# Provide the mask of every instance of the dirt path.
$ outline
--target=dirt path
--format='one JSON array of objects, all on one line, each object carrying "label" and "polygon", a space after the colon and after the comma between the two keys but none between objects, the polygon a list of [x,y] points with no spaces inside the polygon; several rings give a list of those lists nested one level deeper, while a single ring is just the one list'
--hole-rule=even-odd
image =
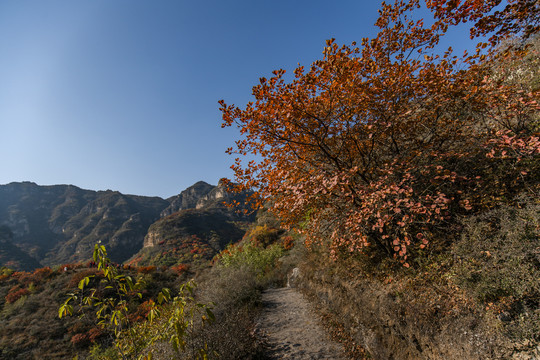
[{"label": "dirt path", "polygon": [[341,347],[330,340],[319,323],[318,318],[310,308],[309,304],[300,293],[291,288],[281,288],[279,289],[270,289],[265,291],[262,298],[264,308],[257,322],[258,332],[268,346],[268,354],[271,359],[333,359],[338,360],[343,359]]}]

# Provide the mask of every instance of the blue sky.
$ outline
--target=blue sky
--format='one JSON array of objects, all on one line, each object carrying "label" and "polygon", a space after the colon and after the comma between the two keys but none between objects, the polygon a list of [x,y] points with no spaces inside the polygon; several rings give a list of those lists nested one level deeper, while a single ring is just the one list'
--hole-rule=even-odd
[{"label": "blue sky", "polygon": [[0,3],[0,185],[15,181],[32,181],[42,185],[55,184],[73,184],[86,189],[101,190],[110,189],[132,194],[167,197],[174,195],[199,180],[214,184],[222,177],[230,177],[233,158],[224,153],[238,135],[234,129],[222,129],[218,100],[242,105],[251,99],[251,89],[261,76],[269,76],[272,70],[282,68],[291,71],[299,64],[307,65],[321,57],[325,40],[334,37],[340,45],[374,35],[379,1],[319,1],[287,0],[261,1],[173,1],[105,0],[77,1],[7,0]]}]

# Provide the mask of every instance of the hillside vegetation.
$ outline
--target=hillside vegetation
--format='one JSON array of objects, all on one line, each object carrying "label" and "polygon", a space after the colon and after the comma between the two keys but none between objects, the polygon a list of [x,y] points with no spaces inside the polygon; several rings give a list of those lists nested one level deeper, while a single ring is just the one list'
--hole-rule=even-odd
[{"label": "hillside vegetation", "polygon": [[[328,39],[322,58],[308,67],[298,67],[290,80],[281,69],[253,88],[254,100],[243,109],[220,101],[224,127],[236,125],[243,136],[229,152],[239,155],[233,166],[236,184],[222,180],[220,187],[235,187],[239,197],[227,196],[231,203],[249,201],[258,209],[257,218],[226,212],[221,203],[224,193],[200,183],[159,207],[162,218],[147,227],[149,234],[137,241],[146,246],[122,266],[111,261],[103,244],[93,244],[93,261],[20,273],[4,267],[0,276],[0,355],[10,359],[44,358],[131,359],[265,359],[265,345],[255,335],[254,327],[263,288],[285,286],[289,272],[297,266],[300,275],[293,284],[312,300],[332,337],[342,343],[350,359],[534,359],[540,357],[540,56],[540,4],[534,0],[508,0],[495,9],[496,1],[426,1],[433,19],[419,19],[419,0],[399,1],[381,6],[377,37],[346,46]],[[461,55],[437,45],[457,24],[470,24],[472,38],[480,40],[475,51]],[[4,228],[1,240],[7,243],[26,231],[24,223],[13,222],[10,232]],[[138,201],[107,191],[107,199],[126,206]]]},{"label": "hillside vegetation", "polygon": [[[224,126],[236,126],[244,136],[228,151],[238,156],[233,166],[238,189],[257,188],[255,205],[267,204],[289,229],[296,228],[305,238],[306,256],[298,262],[303,275],[299,285],[317,304],[338,338],[343,338],[353,357],[363,357],[359,344],[376,359],[443,359],[534,358],[540,356],[539,198],[540,190],[539,40],[540,6],[537,1],[494,2],[479,1],[408,1],[383,3],[376,25],[380,28],[376,37],[348,45],[338,45],[334,39],[328,40],[321,59],[307,67],[299,66],[290,78],[280,69],[253,88],[254,100],[243,109],[220,101]],[[478,39],[477,49],[460,55],[437,44],[459,24],[471,24],[471,38]],[[434,18],[421,20],[418,8],[427,6]]]},{"label": "hillside vegetation", "polygon": [[[6,267],[0,269],[0,358],[25,359],[40,357],[51,359],[71,359],[76,355],[81,359],[137,358],[152,353],[155,358],[169,359],[176,357],[190,359],[196,358],[202,348],[212,358],[220,354],[220,358],[262,358],[264,349],[253,334],[254,321],[260,301],[260,290],[277,281],[282,285],[286,269],[273,273],[278,261],[292,246],[292,238],[278,228],[278,222],[262,215],[256,224],[250,226],[245,220],[253,217],[213,208],[199,210],[187,209],[164,218],[165,225],[156,222],[155,228],[164,243],[149,247],[147,252],[155,257],[134,259],[123,265],[111,261],[106,253],[101,262],[91,258],[87,262],[70,263],[27,271],[15,271]],[[166,324],[169,319],[180,320],[175,314],[178,309],[185,310],[186,321],[194,320],[194,326],[184,335],[177,337],[184,348],[180,354],[169,344],[173,334]],[[215,321],[203,323],[197,310],[204,305],[211,309]],[[192,278],[197,278],[198,287],[184,285]],[[226,247],[228,248],[214,260],[213,255]],[[5,228],[2,236],[8,237],[12,234]],[[121,313],[111,316],[121,308]]]},{"label": "hillside vegetation", "polygon": [[[98,314],[87,309],[77,314],[83,318],[67,317],[65,321],[58,319],[59,308],[71,294],[78,294],[76,302],[81,303],[91,287],[96,291],[90,302],[126,304],[124,315],[128,329],[143,327],[162,290],[167,288],[170,302],[181,294],[180,288],[182,283],[206,271],[210,267],[213,257],[228,245],[240,241],[255,216],[224,206],[223,201],[243,200],[247,194],[228,194],[223,183],[215,187],[200,181],[177,196],[166,200],[126,195],[111,191],[97,192],[83,190],[73,186],[41,186],[31,183],[11,183],[0,188],[0,213],[0,252],[0,260],[3,265],[0,281],[0,358],[21,359],[40,357],[51,359],[71,359],[76,353],[83,359],[91,353],[97,358],[115,356],[116,328],[107,327]],[[113,293],[108,287],[112,283],[122,287],[128,286],[130,281],[119,284],[106,276],[114,272],[121,279],[132,279],[138,286],[125,293]],[[107,248],[108,261],[100,269],[92,255],[96,243]],[[163,310],[170,313],[175,305],[168,305]],[[161,204],[152,210],[148,210],[152,204]],[[53,263],[52,267],[42,267],[44,263]],[[66,210],[67,203],[71,204],[70,211]],[[142,344],[147,342],[140,336]],[[248,332],[247,325],[242,331]]]}]

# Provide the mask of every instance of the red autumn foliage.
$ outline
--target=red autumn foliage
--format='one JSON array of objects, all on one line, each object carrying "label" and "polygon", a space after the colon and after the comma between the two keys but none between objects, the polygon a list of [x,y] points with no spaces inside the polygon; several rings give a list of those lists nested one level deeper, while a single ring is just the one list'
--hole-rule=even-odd
[{"label": "red autumn foliage", "polygon": [[[497,40],[512,34],[530,35],[529,30],[536,31],[540,12],[537,3],[510,1],[503,15],[493,17],[488,13],[498,1],[428,1],[428,5],[435,13],[434,23],[428,26],[414,15],[421,2],[398,0],[392,5],[383,3],[376,25],[381,29],[374,39],[362,39],[361,45],[338,46],[333,39],[327,42],[323,59],[313,63],[309,70],[300,65],[294,72],[294,79],[286,83],[283,70],[275,70],[271,79],[262,78],[252,91],[255,99],[243,109],[220,101],[224,127],[236,124],[243,136],[227,153],[240,155],[232,166],[238,186],[236,190],[256,189],[253,199],[256,207],[269,200],[273,210],[288,227],[302,222],[308,245],[316,244],[328,248],[333,258],[366,254],[370,248],[380,257],[392,256],[408,267],[411,250],[423,249],[428,245],[433,233],[443,231],[462,214],[496,206],[499,198],[511,198],[524,189],[538,191],[538,129],[533,120],[538,112],[539,90],[524,92],[513,84],[497,78],[491,64],[526,55],[529,50],[525,47],[504,51],[479,43],[476,54],[456,56],[450,48],[441,55],[433,50],[451,26],[466,20],[476,21],[473,34],[486,34],[496,31]],[[524,27],[524,21],[533,24],[533,28]],[[249,156],[246,164],[240,156]]]},{"label": "red autumn foliage", "polygon": [[129,266],[135,266],[142,260],[142,256],[140,255],[132,259],[128,262],[127,263],[126,265]]},{"label": "red autumn foliage", "polygon": [[11,288],[5,298],[6,302],[9,303],[13,303],[20,299],[22,296],[26,296],[30,293],[28,289],[27,288],[23,288],[21,289],[18,285],[16,286]]},{"label": "red autumn foliage", "polygon": [[53,272],[51,268],[49,267],[43,267],[45,268],[40,268],[35,270],[32,274],[32,279],[35,284],[41,283],[41,282],[49,277]]},{"label": "red autumn foliage", "polygon": [[147,318],[148,314],[152,308],[154,301],[150,299],[140,304],[134,312],[129,315],[129,318],[131,322],[136,322],[143,321]]},{"label": "red autumn foliage", "polygon": [[100,327],[92,327],[87,333],[89,339],[92,343],[104,336],[105,334],[104,330]]},{"label": "red autumn foliage", "polygon": [[75,347],[82,348],[87,347],[90,343],[90,339],[87,333],[79,333],[79,334],[72,335],[71,342]]},{"label": "red autumn foliage", "polygon": [[156,266],[142,266],[144,267],[139,267],[137,268],[137,272],[141,274],[149,274],[156,271]]},{"label": "red autumn foliage", "polygon": [[175,266],[173,266],[170,268],[176,272],[176,273],[180,275],[187,271],[189,269],[189,265],[187,264],[179,264]]},{"label": "red autumn foliage", "polygon": [[60,266],[58,270],[60,273],[63,272],[70,271],[79,268],[83,267],[82,266],[81,264],[77,264],[67,263],[69,264],[64,264]]},{"label": "red autumn foliage", "polygon": [[19,284],[26,286],[30,284],[33,281],[32,274],[28,272],[24,271],[16,271],[11,275],[13,279],[16,279]]},{"label": "red autumn foliage", "polygon": [[486,1],[470,0],[461,1],[449,0],[430,0],[426,3],[435,13],[436,17],[451,25],[455,25],[461,22],[473,21],[476,25],[471,28],[471,38],[492,34],[490,41],[494,44],[499,42],[510,35],[521,35],[525,38],[529,38],[540,30],[540,3],[536,0],[508,0],[502,9],[494,11],[494,9],[501,4],[501,0],[490,0]]},{"label": "red autumn foliage", "polygon": [[294,240],[291,236],[287,236],[283,238],[282,245],[285,250],[289,250],[293,248],[294,246]]},{"label": "red autumn foliage", "polygon": [[77,287],[79,283],[82,279],[86,277],[95,276],[102,277],[103,273],[103,271],[96,268],[91,268],[93,269],[89,269],[79,272],[77,272],[72,275],[68,285],[70,288],[75,287]]}]

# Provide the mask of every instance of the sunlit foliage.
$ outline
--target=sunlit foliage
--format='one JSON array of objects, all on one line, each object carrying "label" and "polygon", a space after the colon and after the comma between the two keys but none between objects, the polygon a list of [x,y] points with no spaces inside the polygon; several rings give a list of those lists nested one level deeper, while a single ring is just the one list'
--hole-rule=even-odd
[{"label": "sunlit foliage", "polygon": [[[286,81],[284,70],[275,70],[271,79],[263,78],[253,89],[254,100],[243,109],[220,100],[224,126],[236,125],[243,136],[228,153],[239,155],[232,167],[241,189],[256,188],[256,205],[269,201],[274,212],[289,226],[301,223],[309,244],[321,244],[329,250],[332,258],[368,255],[377,259],[392,257],[409,267],[412,254],[429,246],[434,234],[455,223],[459,215],[488,209],[512,198],[523,189],[538,194],[538,159],[540,152],[538,112],[538,88],[523,89],[499,76],[492,64],[507,62],[527,56],[532,51],[525,39],[533,39],[538,27],[539,6],[531,1],[509,1],[504,11],[489,15],[498,1],[428,1],[427,5],[434,12],[434,18],[425,22],[416,16],[420,1],[398,1],[393,4],[383,4],[376,24],[380,30],[374,39],[363,38],[360,45],[340,46],[332,39],[327,41],[323,59],[316,61],[308,69],[300,65],[294,72],[294,80]],[[458,55],[450,48],[441,53],[435,50],[441,39],[455,24],[473,21],[473,36],[495,34],[490,43],[479,42],[475,52]],[[510,36],[518,36],[516,45],[509,47],[502,43]]]}]

